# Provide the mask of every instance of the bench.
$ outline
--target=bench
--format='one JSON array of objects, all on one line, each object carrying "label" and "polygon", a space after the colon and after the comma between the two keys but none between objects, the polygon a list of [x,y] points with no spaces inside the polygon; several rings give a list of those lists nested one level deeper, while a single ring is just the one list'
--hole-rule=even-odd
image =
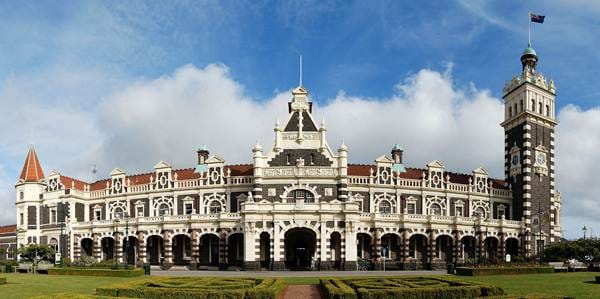
[{"label": "bench", "polygon": [[33,268],[33,264],[29,263],[22,263],[15,267],[17,268],[15,269],[17,273],[28,273],[32,272]]},{"label": "bench", "polygon": [[575,272],[586,271],[588,270],[587,266],[583,263],[575,260],[571,261],[569,263],[568,269],[569,267],[569,272]]},{"label": "bench", "polygon": [[39,263],[36,268],[36,272],[39,273],[48,273],[48,269],[53,268],[54,266],[53,264],[49,263]]},{"label": "bench", "polygon": [[568,267],[564,264],[566,263],[560,262],[550,262],[549,265],[553,267],[555,272],[568,272]]}]

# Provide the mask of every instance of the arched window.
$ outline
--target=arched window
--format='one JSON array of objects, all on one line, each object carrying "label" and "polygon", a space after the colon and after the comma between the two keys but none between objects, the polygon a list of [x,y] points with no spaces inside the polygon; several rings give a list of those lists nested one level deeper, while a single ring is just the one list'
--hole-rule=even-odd
[{"label": "arched window", "polygon": [[379,212],[383,214],[388,214],[392,213],[392,207],[389,201],[385,200],[382,200],[379,204]]},{"label": "arched window", "polygon": [[536,104],[535,100],[532,99],[531,102],[531,111],[535,112],[536,110]]},{"label": "arched window", "polygon": [[124,215],[124,211],[123,208],[119,207],[118,207],[114,209],[113,215],[114,219],[122,219]]},{"label": "arched window", "polygon": [[541,102],[538,106],[539,108],[539,114],[542,115],[543,110],[543,106]]},{"label": "arched window", "polygon": [[521,99],[519,105],[519,111],[522,112],[523,110],[523,99]]},{"label": "arched window", "polygon": [[509,106],[508,109],[509,113],[508,111],[509,117],[512,117],[512,107]]},{"label": "arched window", "polygon": [[546,105],[546,116],[549,117],[550,115],[550,110],[549,105]]},{"label": "arched window", "polygon": [[430,215],[442,215],[442,210],[440,205],[436,203],[434,203],[430,205],[429,212]]},{"label": "arched window", "polygon": [[170,208],[168,204],[167,203],[163,203],[159,205],[158,211],[158,215],[161,216],[169,216],[170,214]]},{"label": "arched window", "polygon": [[215,200],[211,202],[209,206],[209,210],[210,214],[217,214],[221,212],[221,204],[217,201]]},{"label": "arched window", "polygon": [[482,207],[477,207],[473,213],[473,216],[476,217],[486,218],[486,213],[484,208]]},{"label": "arched window", "polygon": [[307,190],[301,189],[293,190],[291,195],[294,200],[304,199],[304,202],[307,203],[313,203],[315,202],[315,198],[313,193]]},{"label": "arched window", "polygon": [[517,103],[514,103],[514,109],[513,107],[514,111],[514,114],[517,115],[518,114],[517,107]]}]

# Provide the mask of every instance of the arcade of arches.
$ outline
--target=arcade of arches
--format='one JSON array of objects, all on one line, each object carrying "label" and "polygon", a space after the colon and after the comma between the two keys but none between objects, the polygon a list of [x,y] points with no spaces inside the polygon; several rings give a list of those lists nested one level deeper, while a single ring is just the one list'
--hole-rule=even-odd
[{"label": "arcade of arches", "polygon": [[[280,242],[281,258],[277,262],[274,258],[277,252],[272,234],[265,231],[258,233],[254,243],[257,259],[249,263],[244,260],[245,248],[248,243],[243,232],[218,233],[212,232],[173,233],[169,231],[158,234],[147,234],[140,232],[127,238],[122,235],[96,235],[79,238],[77,256],[93,256],[98,260],[117,260],[122,264],[126,256],[128,264],[140,266],[145,263],[168,268],[173,265],[188,266],[192,269],[253,269],[276,270],[286,269],[293,270],[355,270],[356,261],[345,261],[345,253],[348,249],[343,232],[334,231],[322,238],[319,233],[311,228],[297,227],[284,231]],[[384,258],[388,269],[409,269],[442,268],[448,263],[461,260],[478,258],[493,263],[502,261],[507,254],[515,256],[520,254],[520,240],[515,237],[483,235],[421,233],[369,231],[355,233],[355,249],[357,259],[364,260],[373,270],[381,267]]]}]

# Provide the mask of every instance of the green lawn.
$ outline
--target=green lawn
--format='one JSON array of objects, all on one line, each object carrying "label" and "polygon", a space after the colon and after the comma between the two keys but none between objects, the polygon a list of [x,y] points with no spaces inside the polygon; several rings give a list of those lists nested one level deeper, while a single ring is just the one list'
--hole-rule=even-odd
[{"label": "green lawn", "polygon": [[0,286],[0,297],[4,299],[13,298],[27,298],[35,296],[63,293],[84,294],[94,294],[96,287],[114,283],[124,282],[141,278],[90,277],[86,276],[52,275],[35,274],[0,274],[3,277],[7,277],[7,284]]},{"label": "green lawn", "polygon": [[[525,294],[538,293],[550,295],[564,295],[579,298],[600,298],[600,284],[595,284],[594,279],[598,272],[580,272],[574,273],[540,274],[483,276],[477,277],[453,276],[453,278],[485,283],[501,287],[509,294]],[[93,294],[96,287],[121,282],[135,280],[140,278],[89,277],[83,276],[57,276],[22,274],[0,274],[0,276],[7,277],[7,284],[0,286],[0,298],[25,298],[42,295],[62,293],[85,294]],[[319,277],[290,277],[284,278],[287,284],[318,284]]]},{"label": "green lawn", "polygon": [[484,276],[473,277],[461,276],[455,276],[467,280],[477,282],[487,283],[502,287],[507,294],[523,294],[540,293],[550,295],[561,295],[578,298],[600,298],[600,284],[595,284],[594,279],[598,272],[577,272],[575,273],[534,274],[520,275],[506,275]]}]

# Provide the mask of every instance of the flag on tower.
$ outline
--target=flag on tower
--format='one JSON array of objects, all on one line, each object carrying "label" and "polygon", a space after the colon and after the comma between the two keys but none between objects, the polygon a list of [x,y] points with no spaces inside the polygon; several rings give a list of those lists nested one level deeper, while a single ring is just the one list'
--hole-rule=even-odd
[{"label": "flag on tower", "polygon": [[542,15],[538,15],[536,14],[530,13],[530,16],[531,22],[539,23],[543,23],[545,18],[546,17]]}]

